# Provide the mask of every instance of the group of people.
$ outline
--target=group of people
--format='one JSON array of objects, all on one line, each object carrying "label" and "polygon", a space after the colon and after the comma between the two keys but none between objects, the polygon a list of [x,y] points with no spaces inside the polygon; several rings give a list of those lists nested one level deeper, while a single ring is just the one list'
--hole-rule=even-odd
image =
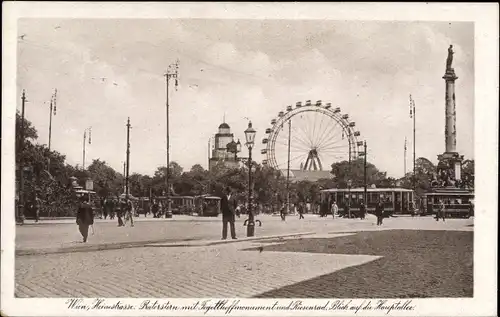
[{"label": "group of people", "polygon": [[111,220],[116,216],[118,219],[118,226],[121,227],[125,226],[128,221],[130,221],[132,227],[134,226],[134,222],[133,218],[135,213],[135,209],[133,204],[131,200],[121,199],[117,201],[110,199],[105,199],[103,203],[102,202],[103,208],[103,216],[105,220],[109,216]]}]

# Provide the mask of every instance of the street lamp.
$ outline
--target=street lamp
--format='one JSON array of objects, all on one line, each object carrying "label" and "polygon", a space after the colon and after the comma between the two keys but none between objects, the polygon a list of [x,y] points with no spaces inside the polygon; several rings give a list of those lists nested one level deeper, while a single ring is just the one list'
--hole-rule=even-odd
[{"label": "street lamp", "polygon": [[256,132],[252,127],[252,123],[250,121],[248,124],[248,128],[244,131],[246,140],[246,146],[248,147],[249,151],[248,165],[249,171],[249,180],[248,187],[249,185],[248,194],[248,211],[247,230],[247,237],[251,237],[254,236],[255,224],[254,217],[252,209],[251,195],[252,191],[252,180],[251,176],[252,172],[251,173],[252,163],[252,149],[254,144]]},{"label": "street lamp", "polygon": [[350,190],[351,190],[352,181],[350,179],[347,181],[348,189],[348,214],[349,220],[351,217],[351,194]]}]

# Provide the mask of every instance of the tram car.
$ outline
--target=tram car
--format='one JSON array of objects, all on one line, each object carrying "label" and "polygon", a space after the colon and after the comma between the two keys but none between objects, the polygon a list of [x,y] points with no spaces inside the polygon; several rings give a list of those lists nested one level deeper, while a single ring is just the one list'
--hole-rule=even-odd
[{"label": "tram car", "polygon": [[434,215],[439,211],[440,205],[440,201],[444,202],[445,210],[445,218],[469,218],[474,216],[474,193],[467,191],[456,191],[452,192],[433,192],[424,194],[423,205],[425,214]]},{"label": "tram car", "polygon": [[[377,202],[383,202],[384,206],[384,212],[387,217],[395,214],[411,214],[414,208],[412,203],[414,198],[414,191],[409,189],[401,188],[367,188],[366,193],[367,197],[366,212],[374,214]],[[350,212],[351,216],[356,218],[361,217],[360,208],[361,202],[364,202],[364,194],[365,190],[362,186],[361,188],[341,188],[325,189],[320,191],[322,205],[327,206],[329,212],[333,201],[336,201],[339,211],[340,216],[348,217],[348,207],[350,202]]]},{"label": "tram car", "polygon": [[199,196],[195,197],[195,202],[199,216],[204,217],[217,217],[220,213],[221,208],[220,204],[221,198],[216,196],[202,195],[204,196]]}]

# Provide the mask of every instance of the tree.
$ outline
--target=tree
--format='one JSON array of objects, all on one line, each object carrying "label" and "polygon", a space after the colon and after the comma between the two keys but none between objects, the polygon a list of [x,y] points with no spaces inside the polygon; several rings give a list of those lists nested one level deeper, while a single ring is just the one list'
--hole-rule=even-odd
[{"label": "tree", "polygon": [[[348,180],[351,180],[351,187],[364,187],[364,160],[362,157],[361,159],[353,160],[349,165],[349,161],[343,161],[332,164],[332,173],[334,177],[335,185],[339,188],[348,188]],[[386,173],[380,171],[371,163],[367,162],[366,175],[367,173],[367,185],[375,184],[376,186],[386,179]]]},{"label": "tree", "polygon": [[[80,177],[76,176],[83,185],[85,178],[89,177],[93,180],[94,186],[94,190],[99,196],[104,197],[111,195],[115,196],[120,194],[123,189],[124,179],[123,175],[116,172],[112,167],[108,166],[106,162],[99,159],[94,159],[91,164],[88,168],[88,173],[80,172]],[[77,174],[79,173],[75,171]]]},{"label": "tree", "polygon": [[436,166],[428,159],[423,157],[419,157],[415,162],[415,175],[411,172],[406,174],[401,180],[403,187],[413,189],[413,178],[415,178],[415,188],[416,194],[420,196],[431,189],[431,182],[437,170]]}]

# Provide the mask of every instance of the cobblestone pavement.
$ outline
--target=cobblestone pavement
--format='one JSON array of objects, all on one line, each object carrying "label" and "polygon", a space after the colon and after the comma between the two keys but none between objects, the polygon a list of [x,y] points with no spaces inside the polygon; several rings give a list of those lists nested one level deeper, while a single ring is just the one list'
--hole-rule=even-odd
[{"label": "cobblestone pavement", "polygon": [[473,232],[443,231],[427,231],[392,230],[376,232],[362,232],[355,235],[335,238],[290,240],[283,244],[266,246],[263,252],[305,252],[309,254],[365,254],[383,256],[379,259],[357,266],[352,266],[345,269],[260,294],[258,297],[271,297],[286,298],[305,297],[338,298],[373,298],[458,297],[473,297]]},{"label": "cobblestone pavement", "polygon": [[[116,227],[116,221],[97,220],[94,226],[95,234],[89,236],[89,241],[85,244],[81,243],[81,237],[74,221],[67,223],[17,226],[15,240],[16,250],[38,250],[60,248],[69,248],[111,244],[128,243],[132,242],[137,243],[168,242],[194,240],[218,240],[221,236],[221,218],[206,218],[179,216],[175,215],[173,219],[158,219],[146,221],[142,218],[135,222],[135,227]],[[320,218],[316,215],[306,215],[306,219],[300,221],[297,216],[287,217],[286,221],[281,221],[279,217],[265,215],[258,217],[263,223],[262,227],[256,227],[255,236],[262,236],[310,232],[337,232],[367,230],[402,229],[415,229],[422,228],[439,230],[443,229],[472,230],[472,227],[466,227],[473,223],[473,219],[450,219],[446,222],[437,222],[430,218],[416,218],[406,217],[385,219],[384,227],[377,227],[375,218],[369,216],[364,220],[354,219]],[[245,237],[247,228],[243,226],[245,217],[236,220],[236,229],[238,237]]]},{"label": "cobblestone pavement", "polygon": [[[19,297],[201,297],[337,297],[472,296],[472,232],[458,232],[457,230],[472,231],[471,220],[452,220],[438,223],[430,218],[415,219],[407,218],[386,219],[383,229],[373,225],[373,218],[363,221],[314,218],[310,217],[300,223],[297,219],[287,219],[287,223],[269,218],[264,224],[270,229],[284,227],[289,231],[316,228],[318,233],[312,237],[295,239],[286,238],[264,241],[244,241],[236,243],[201,247],[143,247],[116,250],[24,256],[16,256],[15,283],[15,295]],[[205,231],[216,230],[215,236],[219,238],[220,222],[216,221],[179,229],[171,229],[182,222],[150,222],[169,229],[162,231],[172,237],[172,230],[182,237],[197,227],[200,238]],[[403,228],[421,229],[426,227],[434,231],[402,230],[383,230]],[[145,226],[141,233],[150,234],[151,228]],[[140,228],[139,223],[133,228],[117,228],[131,231]],[[348,233],[331,235],[334,231]],[[243,235],[241,227],[238,232]]]}]

